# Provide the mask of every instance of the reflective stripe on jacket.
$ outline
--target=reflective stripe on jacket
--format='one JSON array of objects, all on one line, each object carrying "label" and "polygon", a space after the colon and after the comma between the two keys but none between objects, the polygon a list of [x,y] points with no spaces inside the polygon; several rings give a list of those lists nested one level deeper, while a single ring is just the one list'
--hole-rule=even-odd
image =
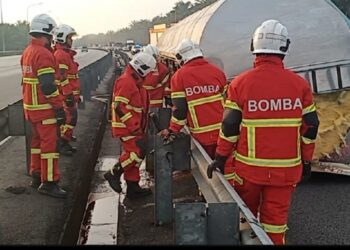
[{"label": "reflective stripe on jacket", "polygon": [[[225,108],[237,110],[243,113],[239,138],[232,138],[232,143],[227,143],[231,140],[222,134],[219,138],[217,153],[223,155],[235,150],[234,143],[238,140],[235,155],[235,170],[242,177],[254,183],[276,185],[296,184],[300,179],[302,159],[309,158],[314,149],[314,142],[302,138],[302,131],[304,130],[303,115],[316,111],[311,90],[307,82],[296,74],[284,68],[282,60],[275,56],[258,56],[255,62],[255,68],[242,74],[232,81],[229,87]],[[302,146],[305,142],[309,145],[308,149]]]},{"label": "reflective stripe on jacket", "polygon": [[[149,103],[148,95],[145,89],[139,84],[133,75],[135,73],[132,68],[128,66],[124,73],[115,81],[113,92],[112,101],[112,135],[115,137],[123,137],[134,136],[133,132],[140,129],[143,134],[146,129],[148,109]],[[117,104],[118,104],[124,115],[120,118],[115,109]]]},{"label": "reflective stripe on jacket", "polygon": [[26,48],[23,53],[21,58],[22,76],[23,102],[25,117],[33,122],[36,122],[56,117],[53,108],[56,109],[62,107],[62,99],[57,90],[48,96],[44,95],[40,87],[39,76],[46,74],[55,74],[56,70],[55,60],[52,51],[45,46],[45,43],[38,39],[33,38],[29,45]]},{"label": "reflective stripe on jacket", "polygon": [[[56,83],[59,87],[61,93],[65,96],[72,94],[80,96],[80,82],[78,72],[79,72],[78,67],[78,63],[74,62],[74,57],[76,54],[76,52],[60,44],[55,44],[55,50],[54,55],[56,60],[57,68],[59,69],[56,75]],[[61,69],[65,70],[65,76],[61,76],[60,71]]]},{"label": "reflective stripe on jacket", "polygon": [[[202,58],[198,58],[187,63],[177,71],[171,79],[171,95],[172,99],[181,98],[185,98],[188,106],[187,123],[193,136],[203,145],[216,144],[221,124],[224,107],[224,99],[223,95],[226,83],[226,78],[224,73],[219,68]],[[186,120],[178,120],[173,114],[169,128],[176,132],[182,129],[186,122]]]},{"label": "reflective stripe on jacket", "polygon": [[150,107],[162,107],[164,94],[164,90],[170,80],[169,70],[168,69],[166,65],[162,63],[158,63],[157,65],[157,69],[146,76],[145,79],[143,86],[147,91],[149,95],[150,101]]}]

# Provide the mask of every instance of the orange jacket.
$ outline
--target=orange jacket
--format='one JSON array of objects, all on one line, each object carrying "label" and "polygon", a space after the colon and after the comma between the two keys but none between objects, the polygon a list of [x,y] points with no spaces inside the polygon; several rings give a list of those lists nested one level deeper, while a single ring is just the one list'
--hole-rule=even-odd
[{"label": "orange jacket", "polygon": [[167,86],[170,79],[169,70],[165,64],[159,62],[157,65],[157,69],[153,71],[145,77],[144,85],[143,86],[147,91],[149,93],[150,103],[150,107],[156,107],[161,108],[163,105],[164,88]]},{"label": "orange jacket", "polygon": [[[143,79],[139,78],[133,69],[129,65],[123,74],[115,81],[112,99],[112,133],[113,137],[130,137],[130,139],[137,135],[141,135],[145,133],[148,116],[149,101],[147,91],[142,86]],[[123,115],[121,117],[116,110],[117,106],[122,111]],[[134,133],[138,130],[137,134]]]},{"label": "orange jacket", "polygon": [[[175,132],[179,132],[187,122],[192,135],[196,139],[203,145],[211,145],[216,144],[221,124],[224,107],[224,99],[223,95],[226,83],[226,78],[224,72],[214,65],[202,58],[197,58],[185,64],[175,73],[171,79],[171,97],[174,104],[172,117],[170,123],[170,129]],[[180,107],[176,106],[177,99],[184,99],[187,103],[187,119],[182,119],[176,116],[177,111]]]},{"label": "orange jacket", "polygon": [[[53,92],[49,95],[44,95],[40,87],[41,84],[38,77],[45,74],[55,74],[55,67],[56,69],[55,59],[51,50],[45,46],[44,42],[38,39],[33,38],[29,45],[26,48],[23,53],[20,61],[22,69],[22,81],[23,99],[24,111],[26,119],[35,122],[53,118],[55,117],[54,109],[62,108],[63,100],[59,93],[58,89],[55,91],[56,86],[52,86]],[[51,84],[55,85],[54,82]]]},{"label": "orange jacket", "polygon": [[60,44],[55,44],[55,50],[54,55],[56,59],[57,67],[60,71],[61,69],[65,70],[65,76],[61,76],[60,72],[56,73],[57,79],[56,83],[59,87],[61,93],[65,96],[72,94],[79,97],[80,95],[80,82],[78,72],[79,72],[78,67],[78,63],[74,61],[74,57],[76,54],[76,52]]},{"label": "orange jacket", "polygon": [[244,73],[233,80],[228,89],[228,95],[225,108],[241,112],[242,116],[240,134],[236,136],[226,137],[221,133],[218,141],[217,154],[227,156],[234,152],[235,160],[235,170],[238,175],[254,183],[273,185],[286,185],[295,184],[300,180],[302,168],[302,160],[311,160],[314,149],[314,141],[303,136],[306,128],[304,121],[304,116],[316,111],[311,90],[307,82],[302,78],[291,71],[285,69],[282,60],[275,56],[258,56],[255,62],[255,68]]}]

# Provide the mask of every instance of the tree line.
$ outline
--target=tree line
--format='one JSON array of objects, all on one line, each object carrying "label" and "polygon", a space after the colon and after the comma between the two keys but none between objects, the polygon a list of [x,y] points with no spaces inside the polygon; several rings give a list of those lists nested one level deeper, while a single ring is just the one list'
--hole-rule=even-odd
[{"label": "tree line", "polygon": [[[142,44],[149,44],[149,29],[154,26],[152,25],[164,23],[168,25],[175,23],[181,20],[199,10],[217,1],[218,0],[196,0],[193,4],[189,1],[179,0],[181,1],[176,2],[172,10],[164,15],[158,15],[151,20],[143,19],[136,21],[132,21],[128,27],[115,31],[109,31],[106,33],[92,34],[86,35],[81,38],[76,40],[74,45],[77,46],[97,44],[106,45],[112,42],[120,42],[124,43],[128,39],[132,39]],[[0,51],[14,51],[12,50],[20,51],[24,49],[28,42],[29,38],[28,34],[29,28],[28,22],[24,21],[17,21],[17,23],[13,24],[4,23],[0,25]],[[335,5],[350,19],[350,0],[332,0]]]}]

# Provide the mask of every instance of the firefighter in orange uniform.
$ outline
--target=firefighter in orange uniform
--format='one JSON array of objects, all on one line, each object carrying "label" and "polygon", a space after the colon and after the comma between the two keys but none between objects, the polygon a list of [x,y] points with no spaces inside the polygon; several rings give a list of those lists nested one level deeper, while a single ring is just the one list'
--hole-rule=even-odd
[{"label": "firefighter in orange uniform", "polygon": [[145,78],[156,66],[156,61],[152,56],[143,52],[138,52],[129,63],[125,71],[116,81],[114,85],[112,101],[112,136],[120,138],[124,151],[117,162],[112,169],[104,174],[104,178],[108,181],[112,189],[119,194],[122,190],[120,178],[123,173],[127,186],[127,192],[126,197],[130,199],[141,197],[152,194],[150,188],[140,188],[139,183],[140,178],[139,169],[141,163],[145,156],[146,146],[145,138],[148,119],[149,98],[147,92],[142,86]]},{"label": "firefighter in orange uniform", "polygon": [[32,177],[31,186],[38,189],[39,193],[59,198],[65,198],[68,193],[59,187],[60,174],[58,164],[59,154],[57,151],[57,144],[59,132],[59,126],[65,123],[65,113],[63,107],[63,100],[59,93],[55,83],[55,61],[51,47],[52,37],[52,33],[56,25],[55,21],[49,16],[45,14],[41,14],[34,17],[30,25],[30,34],[32,38],[30,43],[24,51],[21,58],[23,95],[23,102],[25,117],[32,125],[31,158],[30,174]]},{"label": "firefighter in orange uniform", "polygon": [[56,43],[54,55],[56,60],[58,71],[56,75],[56,82],[62,95],[64,96],[64,108],[67,116],[66,123],[61,128],[61,136],[59,148],[59,153],[70,156],[76,151],[76,148],[71,146],[69,143],[73,138],[73,130],[77,124],[78,115],[77,106],[80,99],[80,82],[78,72],[78,64],[73,60],[76,53],[71,47],[73,42],[72,37],[77,34],[75,30],[68,25],[62,24],[55,30],[54,39]]},{"label": "firefighter in orange uniform", "polygon": [[149,94],[150,102],[150,108],[163,108],[163,99],[165,92],[165,88],[168,84],[170,79],[169,70],[166,65],[160,62],[160,58],[159,49],[155,46],[150,44],[145,47],[144,52],[152,56],[156,59],[157,63],[156,69],[146,76],[144,84],[144,88],[146,89]]},{"label": "firefighter in orange uniform", "polygon": [[267,20],[258,27],[253,35],[251,50],[256,57],[253,69],[243,73],[232,81],[229,87],[221,133],[216,152],[218,156],[208,168],[208,177],[212,178],[212,172],[223,164],[223,159],[231,155],[234,149],[235,189],[255,216],[259,219],[264,229],[276,245],[285,245],[285,234],[287,230],[288,211],[290,206],[293,192],[302,178],[307,178],[311,173],[311,164],[319,123],[311,89],[306,81],[296,74],[284,68],[283,60],[288,50],[290,42],[286,28],[276,20]]},{"label": "firefighter in orange uniform", "polygon": [[[182,66],[171,78],[171,96],[173,105],[173,111],[169,129],[162,130],[161,135],[165,138],[174,138],[181,130],[187,122],[192,136],[201,144],[211,158],[214,159],[224,108],[224,93],[226,85],[226,77],[223,71],[203,58],[203,54],[199,46],[188,39],[184,39],[178,46],[176,56]],[[230,169],[226,169],[224,173],[230,174]],[[229,179],[229,174],[226,178]]]}]

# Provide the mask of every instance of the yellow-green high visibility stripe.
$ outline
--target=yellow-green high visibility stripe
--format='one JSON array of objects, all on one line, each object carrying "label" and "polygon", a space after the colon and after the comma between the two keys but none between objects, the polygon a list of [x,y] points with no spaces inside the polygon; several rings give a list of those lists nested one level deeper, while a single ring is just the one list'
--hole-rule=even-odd
[{"label": "yellow-green high visibility stripe", "polygon": [[68,70],[68,65],[64,64],[59,64],[59,69],[64,69]]},{"label": "yellow-green high visibility stripe", "polygon": [[147,90],[152,90],[157,89],[163,86],[161,85],[163,84],[157,84],[155,87],[151,86],[144,85],[143,88]]},{"label": "yellow-green high visibility stripe", "polygon": [[227,141],[232,143],[236,143],[238,140],[239,136],[234,136],[226,137],[223,132],[221,128],[220,130],[220,134],[219,132],[220,139],[221,138]]},{"label": "yellow-green high visibility stripe", "polygon": [[126,105],[126,107],[128,110],[132,110],[138,113],[142,113],[143,109],[144,108],[140,108],[129,105]]},{"label": "yellow-green high visibility stripe", "polygon": [[316,139],[314,140],[304,137],[302,137],[302,139],[303,143],[309,145],[307,144],[311,144],[316,143]]},{"label": "yellow-green high visibility stripe", "polygon": [[301,164],[301,158],[300,156],[296,158],[290,159],[266,159],[252,158],[244,156],[238,153],[235,154],[236,160],[237,160],[248,165],[259,167],[295,167]]},{"label": "yellow-green high visibility stripe", "polygon": [[261,224],[265,232],[270,233],[283,233],[287,231],[288,229],[288,228],[287,224],[283,225],[273,225],[262,223]]},{"label": "yellow-green high visibility stripe", "polygon": [[116,96],[115,98],[115,102],[121,102],[127,104],[129,103],[129,99],[119,96]]},{"label": "yellow-green high visibility stripe", "polygon": [[69,84],[69,80],[67,79],[66,79],[60,82],[61,87],[62,86],[65,86]]},{"label": "yellow-green high visibility stripe", "polygon": [[36,85],[33,85],[31,86],[32,90],[32,104],[34,105],[38,105],[38,101],[37,90]]},{"label": "yellow-green high visibility stripe", "polygon": [[112,122],[112,127],[119,128],[126,128],[126,125],[124,123],[116,122]]},{"label": "yellow-green high visibility stripe", "polygon": [[167,74],[163,79],[161,83],[162,83],[162,86],[164,84],[169,80],[170,74]]},{"label": "yellow-green high visibility stripe", "polygon": [[309,113],[315,112],[316,111],[316,107],[315,104],[313,104],[309,106],[304,109],[303,110],[302,114],[305,115]]},{"label": "yellow-green high visibility stripe", "polygon": [[179,120],[173,116],[172,115],[171,120],[172,122],[178,125],[182,126],[186,125],[186,119],[184,120]]},{"label": "yellow-green high visibility stripe", "polygon": [[59,96],[59,91],[57,88],[56,91],[49,95],[46,95],[47,98],[53,98]]},{"label": "yellow-green high visibility stripe", "polygon": [[39,79],[37,78],[23,78],[23,83],[30,84],[39,84]]},{"label": "yellow-green high visibility stripe", "polygon": [[248,139],[247,137],[248,145],[248,157],[251,158],[255,158],[256,154],[255,150],[256,146],[255,141],[256,141],[255,132],[255,128],[253,127],[248,127],[247,130]]},{"label": "yellow-green high visibility stripe", "polygon": [[55,73],[55,70],[53,68],[49,67],[48,68],[44,68],[40,69],[37,71],[37,75],[39,76],[44,74]]},{"label": "yellow-green high visibility stripe", "polygon": [[80,91],[78,90],[74,90],[76,91],[72,91],[73,95],[80,95]]},{"label": "yellow-green high visibility stripe", "polygon": [[247,127],[300,127],[302,123],[302,119],[300,118],[290,118],[292,119],[286,118],[288,119],[256,119],[258,120],[252,119],[243,119],[242,122],[242,126]]},{"label": "yellow-green high visibility stripe", "polygon": [[230,109],[237,110],[242,112],[242,110],[238,105],[237,103],[230,100],[226,100],[225,105],[224,107]]},{"label": "yellow-green high visibility stripe", "polygon": [[196,115],[195,107],[199,105],[200,105],[212,102],[219,101],[223,102],[223,98],[221,94],[220,94],[209,97],[207,97],[191,101],[188,102],[188,106],[191,116],[194,127],[194,129],[200,128],[197,116]]},{"label": "yellow-green high visibility stripe", "polygon": [[126,167],[134,161],[136,161],[138,163],[142,162],[142,159],[139,158],[136,153],[132,152],[130,153],[130,157],[126,160],[122,162],[121,163],[122,167],[124,168]]},{"label": "yellow-green high visibility stripe", "polygon": [[132,117],[132,115],[130,112],[126,114],[122,117],[119,119],[124,123],[125,122]]},{"label": "yellow-green high visibility stripe", "polygon": [[195,106],[204,104],[217,101],[221,101],[223,100],[223,96],[220,94],[218,94],[210,97],[206,97],[198,99],[191,101],[188,102],[188,105],[191,106]]},{"label": "yellow-green high visibility stripe", "polygon": [[150,104],[162,104],[163,102],[162,98],[161,100],[152,100],[151,99]]},{"label": "yellow-green high visibility stripe", "polygon": [[132,139],[136,138],[136,136],[129,136],[125,137],[121,137],[122,141],[125,141],[123,142],[128,141]]},{"label": "yellow-green high visibility stripe", "polygon": [[42,124],[45,125],[49,125],[56,124],[57,123],[57,119],[55,118],[51,118],[53,119],[47,119],[42,121]]},{"label": "yellow-green high visibility stripe", "polygon": [[192,128],[190,128],[190,131],[193,133],[201,133],[208,132],[216,130],[219,130],[221,127],[221,123],[216,123],[218,124],[215,124],[207,126]]},{"label": "yellow-green high visibility stripe", "polygon": [[41,149],[39,148],[31,148],[31,154],[41,154]]},{"label": "yellow-green high visibility stripe", "polygon": [[79,77],[79,75],[77,74],[68,74],[67,77],[69,79],[78,79]]},{"label": "yellow-green high visibility stripe", "polygon": [[49,104],[34,105],[24,104],[24,109],[31,111],[40,110],[52,109],[52,106]]},{"label": "yellow-green high visibility stripe", "polygon": [[45,154],[41,154],[41,159],[59,159],[59,153],[43,153]]},{"label": "yellow-green high visibility stripe", "polygon": [[172,92],[171,94],[171,98],[174,99],[181,98],[185,98],[186,97],[186,93],[184,92]]}]

